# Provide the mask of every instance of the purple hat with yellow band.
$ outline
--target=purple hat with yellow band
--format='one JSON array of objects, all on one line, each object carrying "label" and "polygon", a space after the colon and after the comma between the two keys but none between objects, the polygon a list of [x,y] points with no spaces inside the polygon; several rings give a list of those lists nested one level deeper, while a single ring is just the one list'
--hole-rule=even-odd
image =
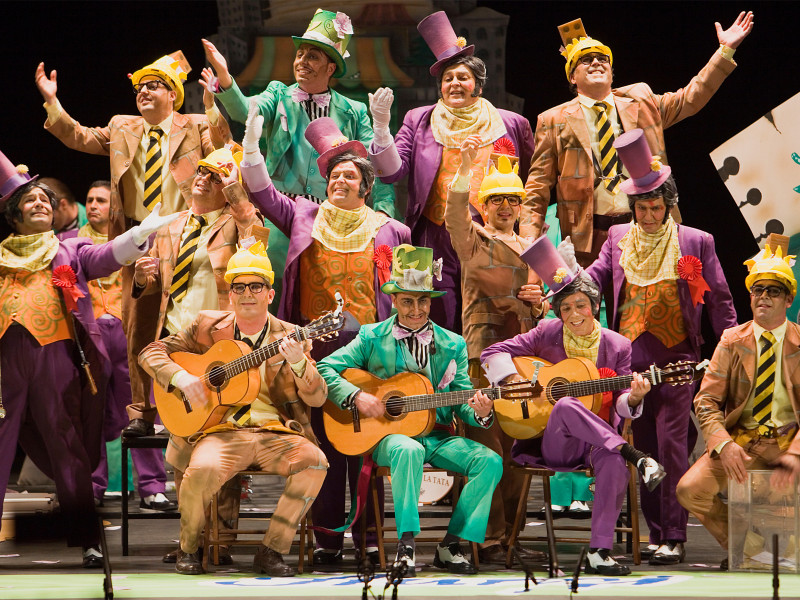
[{"label": "purple hat with yellow band", "polygon": [[456,36],[455,32],[445,12],[439,11],[424,18],[416,27],[435,56],[437,61],[430,69],[431,76],[437,77],[441,73],[444,63],[457,56],[468,56],[474,54],[474,45],[467,46],[465,38]]},{"label": "purple hat with yellow band", "polygon": [[659,156],[652,155],[643,130],[638,128],[620,135],[613,144],[621,161],[631,177],[620,184],[620,190],[626,194],[633,195],[647,193],[657,188],[665,182],[671,173],[671,167],[662,164]]},{"label": "purple hat with yellow band", "polygon": [[0,210],[4,210],[7,201],[13,193],[26,184],[37,179],[39,175],[30,176],[28,166],[21,164],[16,166],[6,157],[4,153],[0,152]]},{"label": "purple hat with yellow band", "polygon": [[349,152],[353,153],[363,158],[367,158],[368,154],[364,144],[357,140],[349,140],[339,129],[334,120],[329,117],[323,117],[314,120],[307,127],[304,134],[307,140],[320,155],[317,162],[320,173],[325,177],[329,161],[336,156]]},{"label": "purple hat with yellow band", "polygon": [[558,292],[575,280],[578,274],[572,272],[548,236],[544,235],[535,240],[528,249],[523,252],[520,256],[541,278],[551,291],[548,297]]}]

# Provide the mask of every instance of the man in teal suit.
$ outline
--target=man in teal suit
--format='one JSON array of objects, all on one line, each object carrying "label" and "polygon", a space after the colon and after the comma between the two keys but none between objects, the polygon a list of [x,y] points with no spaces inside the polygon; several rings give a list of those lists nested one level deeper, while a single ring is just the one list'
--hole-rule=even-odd
[{"label": "man in teal suit", "polygon": [[[215,92],[233,121],[246,123],[249,101],[255,101],[264,119],[264,139],[267,169],[277,190],[290,197],[302,196],[321,204],[326,198],[325,174],[318,171],[316,161],[319,155],[303,136],[310,121],[323,117],[331,117],[347,140],[359,140],[368,148],[373,138],[373,131],[365,104],[348,98],[329,88],[331,78],[343,76],[346,72],[345,59],[348,55],[346,48],[353,32],[350,19],[344,14],[319,9],[302,37],[292,36],[297,50],[293,66],[296,83],[290,86],[273,80],[264,91],[252,97],[245,97],[228,70],[227,61],[211,42],[203,40],[206,56],[218,77],[218,83],[211,80],[209,70],[203,73],[204,84]],[[268,223],[271,229],[269,255],[276,272],[276,292],[280,298],[279,274],[283,272],[289,241],[277,228]],[[395,195],[391,185],[376,181],[372,194],[372,208],[393,218],[395,214]]]},{"label": "man in teal suit", "polygon": [[[416,372],[425,375],[439,392],[471,389],[466,344],[462,337],[438,326],[429,320],[431,298],[445,293],[432,290],[433,273],[440,277],[441,261],[432,261],[432,249],[403,244],[394,248],[390,279],[381,287],[382,291],[392,296],[392,304],[398,313],[383,322],[362,326],[356,339],[318,363],[318,369],[328,385],[329,399],[342,408],[352,408],[353,402],[362,416],[383,417],[385,410],[382,400],[361,390],[339,375],[347,368],[363,369],[380,378],[388,378],[402,372]],[[415,552],[414,537],[420,530],[417,508],[424,463],[465,474],[468,479],[455,508],[446,535],[435,552],[434,565],[458,574],[474,574],[478,569],[463,556],[459,543],[461,539],[476,542],[484,541],[492,494],[502,474],[502,458],[481,444],[453,434],[452,425],[456,416],[469,425],[490,427],[494,418],[492,400],[477,391],[466,404],[436,409],[436,426],[428,436],[411,438],[401,434],[389,434],[373,449],[372,458],[378,465],[390,467],[399,542],[397,559],[405,561],[411,574],[415,573]]]}]

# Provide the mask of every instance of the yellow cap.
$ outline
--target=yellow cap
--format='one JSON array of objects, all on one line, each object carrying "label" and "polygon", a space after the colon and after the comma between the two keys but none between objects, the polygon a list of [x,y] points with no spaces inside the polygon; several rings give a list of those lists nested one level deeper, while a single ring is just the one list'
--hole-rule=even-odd
[{"label": "yellow cap", "polygon": [[240,248],[229,260],[224,278],[226,282],[230,284],[237,277],[241,275],[254,275],[259,276],[269,281],[271,286],[274,282],[274,273],[264,245],[260,240],[247,248]]},{"label": "yellow cap", "polygon": [[166,55],[160,58],[153,63],[142,68],[133,73],[130,77],[131,81],[134,86],[138,85],[141,79],[147,76],[154,76],[162,80],[169,85],[172,90],[176,92],[176,98],[174,102],[174,110],[179,110],[183,104],[184,100],[184,92],[183,83],[191,69],[186,59],[181,51],[176,51],[170,55]]},{"label": "yellow cap", "polygon": [[765,279],[777,280],[789,289],[790,294],[794,297],[797,291],[797,282],[791,267],[791,261],[796,257],[792,255],[783,256],[783,252],[780,246],[773,252],[768,244],[756,257],[743,262],[750,269],[745,281],[746,286],[749,291],[757,281]]},{"label": "yellow cap", "polygon": [[521,178],[517,175],[518,169],[518,163],[512,167],[509,157],[502,153],[498,158],[498,166],[490,165],[489,170],[482,182],[478,196],[478,200],[482,201],[489,196],[494,195],[514,195],[524,198],[526,194]]},{"label": "yellow cap", "polygon": [[569,79],[580,58],[585,55],[596,52],[609,56],[609,64],[613,66],[613,56],[610,48],[598,40],[587,37],[578,39],[574,39],[571,44],[567,44],[562,54],[566,59],[565,69],[567,78]]},{"label": "yellow cap", "polygon": [[[225,148],[216,149],[204,158],[198,161],[198,166],[204,166],[211,170],[221,174],[226,177],[230,176],[234,166],[238,167],[243,159],[243,148],[238,144],[227,144]],[[239,180],[241,183],[241,171],[239,171]]]}]

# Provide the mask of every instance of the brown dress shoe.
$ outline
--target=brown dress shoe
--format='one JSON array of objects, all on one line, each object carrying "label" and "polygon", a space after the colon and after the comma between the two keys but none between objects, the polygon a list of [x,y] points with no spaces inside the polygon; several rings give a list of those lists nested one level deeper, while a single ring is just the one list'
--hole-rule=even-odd
[{"label": "brown dress shoe", "polygon": [[492,544],[494,545],[479,549],[479,558],[481,563],[492,564],[505,564],[506,558],[506,552],[501,544]]},{"label": "brown dress shoe", "polygon": [[264,545],[260,545],[255,555],[253,565],[253,570],[257,573],[264,573],[272,577],[291,577],[296,575],[296,570],[284,562],[281,554]]},{"label": "brown dress shoe", "polygon": [[524,548],[519,542],[515,542],[515,547],[518,552],[523,559],[524,560],[536,562],[546,562],[548,558],[547,554],[543,552],[537,550]]},{"label": "brown dress shoe", "polygon": [[191,575],[203,574],[204,572],[198,551],[191,553],[187,553],[179,549],[177,555],[177,559],[175,567],[177,573]]},{"label": "brown dress shoe", "polygon": [[[219,561],[214,565],[219,566],[228,566],[233,565],[233,560],[229,548],[224,546],[219,546]],[[180,547],[166,554],[162,558],[162,562],[168,564],[175,564],[177,560]],[[202,546],[198,548],[198,558],[202,561],[203,550]],[[213,557],[213,551],[211,556]]]}]

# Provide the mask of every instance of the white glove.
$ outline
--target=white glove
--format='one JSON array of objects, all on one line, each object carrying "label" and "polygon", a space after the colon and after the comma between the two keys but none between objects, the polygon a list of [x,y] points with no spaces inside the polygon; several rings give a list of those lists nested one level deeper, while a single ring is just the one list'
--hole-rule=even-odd
[{"label": "white glove", "polygon": [[179,217],[181,213],[175,213],[168,215],[160,215],[161,204],[159,201],[152,211],[140,224],[135,226],[130,230],[133,242],[140,247],[149,237],[152,233],[157,231],[163,227],[168,225]]},{"label": "white glove", "polygon": [[557,248],[557,250],[571,272],[574,273],[578,271],[578,266],[575,254],[574,246],[571,241],[571,237],[568,236],[560,242]]},{"label": "white glove", "polygon": [[259,142],[262,137],[264,118],[260,113],[258,106],[255,100],[251,99],[249,106],[248,115],[246,121],[246,127],[242,144],[244,152],[246,165],[256,165],[260,162],[264,161],[259,149]]},{"label": "white glove", "polygon": [[392,141],[392,137],[389,130],[389,126],[391,115],[391,109],[393,102],[393,92],[391,88],[384,87],[377,89],[375,93],[368,93],[370,110],[373,120],[374,140],[377,146],[384,147],[391,145]]}]

